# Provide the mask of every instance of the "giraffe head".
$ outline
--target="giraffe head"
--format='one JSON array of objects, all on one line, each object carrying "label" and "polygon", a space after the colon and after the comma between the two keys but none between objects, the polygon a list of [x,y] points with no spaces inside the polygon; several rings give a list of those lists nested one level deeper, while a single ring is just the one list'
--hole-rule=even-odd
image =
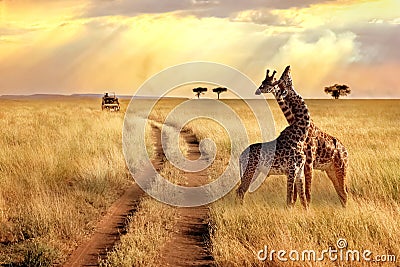
[{"label": "giraffe head", "polygon": [[270,77],[269,74],[269,70],[267,70],[266,75],[266,77],[258,89],[257,89],[255,93],[256,95],[260,95],[262,93],[273,93],[275,96],[284,97],[286,96],[287,92],[284,87],[279,86],[282,81],[281,80],[281,79],[277,81],[274,77],[276,73],[275,69]]},{"label": "giraffe head", "polygon": [[279,87],[285,88],[289,88],[293,86],[292,79],[290,73],[290,66],[287,66],[281,76],[278,82]]}]

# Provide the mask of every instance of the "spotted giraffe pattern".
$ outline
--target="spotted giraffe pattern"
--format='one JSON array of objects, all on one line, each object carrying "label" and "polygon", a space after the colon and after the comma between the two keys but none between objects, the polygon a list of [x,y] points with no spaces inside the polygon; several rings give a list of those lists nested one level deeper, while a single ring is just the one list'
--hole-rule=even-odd
[{"label": "spotted giraffe pattern", "polygon": [[252,181],[262,172],[268,175],[275,174],[285,174],[287,177],[287,205],[290,207],[294,205],[294,192],[295,186],[303,207],[307,209],[308,204],[305,196],[304,183],[304,167],[306,160],[306,156],[304,152],[305,142],[310,124],[310,115],[307,106],[301,96],[294,90],[286,91],[286,84],[291,83],[290,71],[290,67],[288,66],[277,83],[279,87],[273,86],[265,87],[256,91],[256,94],[273,92],[285,98],[292,108],[292,112],[295,120],[294,123],[286,127],[275,140],[270,142],[253,144],[246,148],[240,155],[239,160],[241,183],[237,191],[238,198],[243,201],[244,195],[248,189]]},{"label": "spotted giraffe pattern", "polygon": [[[313,169],[325,171],[332,182],[341,202],[342,206],[345,207],[347,202],[347,195],[346,176],[348,165],[348,153],[346,147],[336,138],[326,133],[317,127],[311,119],[310,126],[308,132],[305,149],[306,161],[304,169],[305,181],[305,192],[308,205],[311,200],[311,184],[313,176]],[[281,109],[289,125],[293,124],[295,120],[294,116],[290,107],[284,98],[278,94],[274,94],[279,106]],[[267,75],[264,81],[264,86],[267,86],[272,83],[267,70]],[[286,90],[290,91],[293,87],[292,84],[287,84]],[[296,202],[296,192],[294,195]]]}]

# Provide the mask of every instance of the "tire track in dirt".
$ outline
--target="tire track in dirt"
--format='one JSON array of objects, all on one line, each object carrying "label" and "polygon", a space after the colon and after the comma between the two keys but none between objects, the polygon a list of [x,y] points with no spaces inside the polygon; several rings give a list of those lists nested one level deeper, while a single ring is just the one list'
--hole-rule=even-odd
[{"label": "tire track in dirt", "polygon": [[[107,213],[99,222],[96,226],[94,231],[90,238],[77,247],[75,251],[70,256],[63,266],[65,267],[88,266],[98,266],[99,259],[105,259],[108,251],[119,241],[121,235],[125,233],[126,229],[127,219],[136,212],[142,198],[145,194],[143,190],[136,184],[132,184],[119,199],[115,201],[107,211]],[[155,144],[155,153],[156,155],[152,163],[154,167],[157,171],[161,170],[164,161],[164,157],[162,151],[162,147]],[[158,128],[153,127],[153,137],[155,141],[160,134]],[[147,171],[145,170],[143,175],[146,175]]]},{"label": "tire track in dirt", "polygon": [[[178,208],[178,217],[174,227],[174,231],[170,239],[164,246],[160,254],[160,266],[216,266],[211,253],[210,248],[209,213],[208,205],[199,207],[185,208]],[[190,160],[196,160],[200,158],[199,143],[195,136],[191,133],[186,131],[181,133],[188,146],[187,158]],[[207,169],[197,172],[185,173],[185,177],[187,181],[186,187],[194,187],[207,184]],[[161,146],[160,134],[157,144]]]},{"label": "tire track in dirt", "polygon": [[107,211],[107,213],[96,226],[94,232],[90,238],[79,246],[77,248],[71,255],[67,261],[63,266],[67,267],[84,266],[98,266],[99,258],[105,258],[107,251],[110,250],[119,239],[120,235],[124,233],[127,219],[129,215],[135,213],[140,202],[140,198],[145,194],[136,184],[132,184],[125,192]]},{"label": "tire track in dirt", "polygon": [[[209,211],[207,206],[190,208],[178,208],[178,215],[172,236],[162,249],[159,260],[160,266],[214,266],[215,264],[209,248],[209,231],[208,227],[209,217]],[[63,266],[67,267],[84,266],[98,266],[99,259],[104,259],[108,251],[119,241],[121,234],[125,233],[126,222],[128,217],[136,212],[141,199],[145,194],[143,190],[136,184],[132,184],[125,192],[108,210],[106,215],[102,218],[96,226],[94,232],[90,238],[79,246],[70,256]],[[161,140],[161,130],[153,125],[153,134],[155,154],[155,159],[151,161],[154,167],[158,172],[162,169],[165,158],[162,147]],[[195,136],[188,132],[181,132],[188,145],[188,159],[195,160],[200,157],[199,144]],[[187,181],[186,186],[193,187],[202,185],[207,183],[207,172],[205,170],[198,172],[185,174]]]}]

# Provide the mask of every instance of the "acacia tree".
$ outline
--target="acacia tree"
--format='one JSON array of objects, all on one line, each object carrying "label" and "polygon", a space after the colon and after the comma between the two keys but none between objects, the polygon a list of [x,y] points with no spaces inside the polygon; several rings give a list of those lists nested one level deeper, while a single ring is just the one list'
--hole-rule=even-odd
[{"label": "acacia tree", "polygon": [[214,88],[213,91],[215,93],[217,93],[218,97],[219,100],[220,98],[220,94],[227,91],[227,88],[223,87],[216,87],[218,88]]},{"label": "acacia tree", "polygon": [[193,91],[197,97],[198,99],[200,96],[200,95],[205,93],[205,91],[206,93],[208,89],[203,87],[196,87],[198,88],[194,88]]},{"label": "acacia tree", "polygon": [[343,85],[336,84],[332,86],[325,87],[324,91],[326,94],[330,94],[333,98],[338,99],[339,99],[340,96],[346,96],[351,93],[351,88],[350,90],[349,86],[343,84]]}]

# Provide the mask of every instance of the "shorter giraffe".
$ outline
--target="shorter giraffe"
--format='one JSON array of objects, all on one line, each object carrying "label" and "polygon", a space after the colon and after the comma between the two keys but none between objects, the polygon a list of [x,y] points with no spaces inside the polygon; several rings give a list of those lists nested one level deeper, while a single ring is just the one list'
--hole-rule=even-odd
[{"label": "shorter giraffe", "polygon": [[288,66],[277,83],[279,87],[273,86],[266,87],[261,93],[269,93],[274,92],[274,94],[284,97],[293,107],[293,113],[296,121],[291,125],[287,126],[275,140],[270,142],[253,144],[246,148],[241,154],[239,159],[241,183],[237,191],[238,198],[243,201],[244,195],[253,180],[262,172],[268,175],[273,174],[285,174],[287,177],[287,205],[290,207],[294,205],[294,187],[299,195],[303,207],[307,209],[308,204],[306,200],[304,188],[304,166],[306,158],[304,152],[305,140],[307,136],[310,123],[310,116],[306,105],[302,97],[293,90],[289,92],[285,89],[290,77],[290,67]]},{"label": "shorter giraffe", "polygon": [[[336,138],[324,132],[316,126],[312,120],[311,121],[305,146],[306,162],[304,170],[305,180],[305,192],[308,204],[310,203],[311,197],[311,183],[313,175],[313,169],[325,171],[332,182],[337,193],[342,206],[345,207],[347,202],[347,196],[346,175],[348,164],[348,152],[344,145]],[[289,125],[294,123],[295,119],[290,106],[289,106],[284,98],[276,94],[275,97]],[[265,87],[272,86],[275,71],[272,76],[269,76],[269,69],[267,71],[266,77],[259,88],[260,92]],[[286,88],[287,92],[293,89],[293,85],[289,82]],[[296,194],[294,196],[296,199]]]}]

